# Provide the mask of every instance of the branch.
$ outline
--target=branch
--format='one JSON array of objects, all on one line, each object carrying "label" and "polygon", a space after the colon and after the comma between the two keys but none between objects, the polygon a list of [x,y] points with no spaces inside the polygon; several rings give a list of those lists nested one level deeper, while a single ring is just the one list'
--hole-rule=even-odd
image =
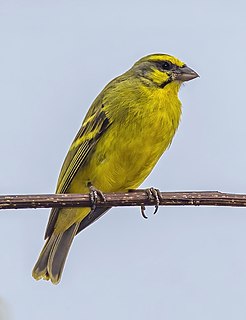
[{"label": "branch", "polygon": [[[0,196],[0,209],[10,209],[43,208],[56,207],[60,208],[67,207],[90,207],[91,205],[89,194],[44,194],[42,195],[10,195]],[[242,207],[246,207],[246,195],[240,194],[232,194],[215,191],[205,191],[201,192],[161,192],[161,196],[160,205],[171,206],[219,206]],[[101,207],[130,206],[155,205],[155,201],[149,199],[145,191],[143,190],[136,190],[136,191],[125,193],[110,193],[104,194],[107,202],[104,202],[99,198],[96,206]]]}]

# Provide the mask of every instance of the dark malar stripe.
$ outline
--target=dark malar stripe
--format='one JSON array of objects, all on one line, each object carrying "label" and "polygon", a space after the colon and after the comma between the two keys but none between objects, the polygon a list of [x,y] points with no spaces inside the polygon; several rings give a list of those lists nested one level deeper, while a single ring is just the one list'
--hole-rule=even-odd
[{"label": "dark malar stripe", "polygon": [[163,89],[166,85],[172,82],[171,76],[168,80],[159,85],[159,87]]}]

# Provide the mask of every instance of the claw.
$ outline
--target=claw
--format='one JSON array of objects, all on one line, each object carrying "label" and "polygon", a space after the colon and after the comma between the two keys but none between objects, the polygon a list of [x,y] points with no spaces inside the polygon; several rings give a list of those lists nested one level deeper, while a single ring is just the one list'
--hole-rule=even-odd
[{"label": "claw", "polygon": [[144,205],[141,205],[141,213],[143,217],[143,218],[148,219],[148,218],[145,213],[146,208],[145,207]]},{"label": "claw", "polygon": [[[147,215],[145,213],[146,209],[147,208],[143,205],[140,206],[141,212],[141,214],[144,219],[148,219]],[[137,190],[135,189],[128,189],[128,192],[134,192]],[[146,192],[147,192],[147,190],[143,190]],[[140,188],[139,190],[141,190]]]}]

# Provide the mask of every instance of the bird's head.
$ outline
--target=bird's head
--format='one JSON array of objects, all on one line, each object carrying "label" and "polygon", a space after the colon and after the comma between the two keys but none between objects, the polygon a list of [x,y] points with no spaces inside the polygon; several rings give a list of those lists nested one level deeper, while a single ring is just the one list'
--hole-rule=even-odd
[{"label": "bird's head", "polygon": [[132,69],[138,77],[142,78],[144,81],[159,87],[162,88],[171,83],[174,82],[181,84],[182,82],[191,80],[199,76],[195,71],[190,68],[184,63],[178,59],[172,56],[165,54],[154,54],[143,57],[135,63]]}]

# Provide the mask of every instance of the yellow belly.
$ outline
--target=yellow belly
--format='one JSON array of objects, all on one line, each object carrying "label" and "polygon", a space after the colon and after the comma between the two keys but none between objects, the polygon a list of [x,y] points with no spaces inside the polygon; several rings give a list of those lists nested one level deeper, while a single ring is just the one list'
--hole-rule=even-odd
[{"label": "yellow belly", "polygon": [[[115,137],[109,147],[106,135],[98,147],[91,161],[88,165],[87,173],[92,173],[85,177],[81,169],[81,177],[80,181],[87,180],[91,181],[96,187],[105,192],[112,192],[125,191],[132,188],[137,188],[149,174],[160,157],[170,143],[170,135],[168,139],[161,138],[152,134],[150,134],[156,130],[147,130],[139,134],[126,135],[124,131],[117,128],[111,130],[115,130],[114,136]],[[127,131],[131,132],[130,126]]]}]

